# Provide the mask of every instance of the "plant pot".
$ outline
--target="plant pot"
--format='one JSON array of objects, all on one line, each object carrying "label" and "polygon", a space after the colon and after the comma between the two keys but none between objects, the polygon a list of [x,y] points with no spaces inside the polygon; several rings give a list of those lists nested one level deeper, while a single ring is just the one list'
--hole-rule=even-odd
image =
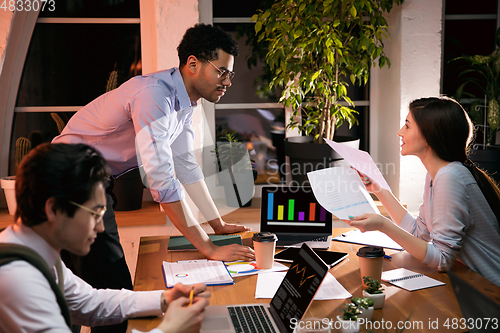
[{"label": "plant pot", "polygon": [[286,160],[285,157],[285,150],[284,145],[285,135],[285,131],[283,130],[271,130],[272,145],[276,148],[276,151],[278,167],[280,178],[283,182],[285,179],[285,174],[286,170],[284,169]]},{"label": "plant pot", "polygon": [[370,294],[364,290],[362,292],[363,297],[366,297],[372,299],[374,302],[373,308],[375,309],[379,309],[383,307],[385,300],[385,293],[374,294]]},{"label": "plant pot", "polygon": [[15,194],[15,176],[11,176],[9,177],[5,177],[1,178],[1,186],[4,191],[7,203],[8,209],[10,215],[15,215],[16,210],[17,208],[17,204]]},{"label": "plant pot", "polygon": [[[328,144],[324,143],[323,144],[313,143],[313,137],[309,136],[288,137],[284,141],[285,154],[290,157],[290,171],[293,181],[298,183],[301,186],[309,186],[309,182],[307,176],[308,172],[314,171],[335,166],[335,162],[343,159],[340,155],[335,152]],[[352,137],[336,137],[333,141],[344,143],[344,142],[357,141],[357,145],[359,146],[359,139]]]},{"label": "plant pot", "polygon": [[368,309],[364,308],[358,308],[361,313],[358,316],[358,318],[364,318],[366,323],[366,321],[371,321],[371,320],[373,316],[374,307],[372,306],[371,305]]},{"label": "plant pot", "polygon": [[335,325],[335,328],[339,328],[340,333],[355,333],[360,332],[360,322],[358,321],[344,320],[341,315],[337,316],[337,321],[340,322],[340,325]]},{"label": "plant pot", "polygon": [[143,197],[144,186],[141,177],[139,168],[131,170],[115,179],[112,191],[116,197],[117,202],[114,211],[128,211],[141,209],[142,205]]},{"label": "plant pot", "polygon": [[485,171],[496,181],[500,184],[500,150],[496,149],[490,150],[471,150],[470,158],[473,162],[477,163],[479,167]]}]

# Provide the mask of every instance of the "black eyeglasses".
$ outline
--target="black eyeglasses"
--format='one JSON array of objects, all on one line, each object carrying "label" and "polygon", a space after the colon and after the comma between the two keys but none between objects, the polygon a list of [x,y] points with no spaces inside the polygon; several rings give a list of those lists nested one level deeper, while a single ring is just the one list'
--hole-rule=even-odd
[{"label": "black eyeglasses", "polygon": [[91,213],[94,218],[96,222],[96,224],[100,223],[102,221],[103,217],[107,210],[107,207],[105,206],[99,209],[99,211],[95,211],[89,208],[72,201],[67,201],[70,203]]},{"label": "black eyeglasses", "polygon": [[223,81],[227,78],[229,78],[229,80],[232,80],[234,78],[235,74],[236,73],[227,69],[223,70],[219,68],[210,61],[209,59],[205,58],[219,73],[219,76],[218,76],[221,81]]}]

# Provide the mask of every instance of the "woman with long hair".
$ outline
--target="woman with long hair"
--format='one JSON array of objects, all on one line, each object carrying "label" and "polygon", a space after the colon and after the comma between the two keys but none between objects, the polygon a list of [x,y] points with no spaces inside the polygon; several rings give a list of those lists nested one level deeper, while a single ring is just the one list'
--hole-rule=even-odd
[{"label": "woman with long hair", "polygon": [[495,284],[500,286],[500,190],[493,180],[469,160],[468,154],[473,136],[472,122],[460,104],[452,99],[444,97],[421,98],[411,102],[405,123],[398,133],[402,140],[401,155],[414,155],[419,157],[427,171],[423,200],[417,218],[413,217],[389,191],[381,188],[365,175],[361,176],[368,190],[376,195],[388,212],[392,221],[376,214],[365,214],[352,218],[348,223],[362,231],[377,230],[384,232],[403,247],[410,254],[424,263],[443,271],[449,270],[457,259]]}]

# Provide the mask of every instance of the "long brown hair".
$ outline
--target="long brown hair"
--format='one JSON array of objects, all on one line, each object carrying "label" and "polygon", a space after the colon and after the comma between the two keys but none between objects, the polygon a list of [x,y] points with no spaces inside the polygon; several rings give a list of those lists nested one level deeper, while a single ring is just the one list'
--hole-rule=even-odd
[{"label": "long brown hair", "polygon": [[476,166],[469,158],[469,154],[474,134],[474,127],[468,115],[459,103],[452,99],[447,97],[431,97],[418,99],[410,103],[410,111],[423,137],[439,158],[449,162],[457,161],[462,162],[465,167],[470,171],[495,215],[500,225],[500,189],[494,180],[484,171]]}]

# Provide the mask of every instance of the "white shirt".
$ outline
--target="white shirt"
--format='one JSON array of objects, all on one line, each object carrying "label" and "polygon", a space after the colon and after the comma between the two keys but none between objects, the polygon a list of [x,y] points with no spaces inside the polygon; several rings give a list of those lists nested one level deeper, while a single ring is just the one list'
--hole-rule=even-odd
[{"label": "white shirt", "polygon": [[181,183],[187,185],[203,180],[204,176],[199,165],[197,164],[193,146],[194,134],[192,127],[192,118],[196,102],[191,102],[178,68],[171,69],[132,78],[117,88],[97,98],[81,109],[71,118],[60,135],[53,139],[53,143],[85,143],[97,149],[107,161],[113,176],[117,176],[131,169],[142,165],[147,177],[147,184],[155,201],[164,203],[182,200],[185,196]]},{"label": "white shirt", "polygon": [[[0,267],[0,332],[10,333],[21,332],[71,332],[64,319],[54,293],[51,288],[49,283],[42,273],[26,261],[18,260]],[[135,292],[128,290],[97,290],[73,274],[63,263],[64,289],[66,300],[72,316],[72,323],[78,325],[95,326],[118,323],[129,318],[145,316],[156,316],[161,314],[161,307],[160,300],[162,291]],[[13,243],[26,246],[34,250],[45,260],[49,267],[53,268],[60,257],[59,253],[52,248],[47,242],[30,228],[19,224],[13,224],[0,233],[0,243]],[[156,329],[150,332],[162,332]]]}]

